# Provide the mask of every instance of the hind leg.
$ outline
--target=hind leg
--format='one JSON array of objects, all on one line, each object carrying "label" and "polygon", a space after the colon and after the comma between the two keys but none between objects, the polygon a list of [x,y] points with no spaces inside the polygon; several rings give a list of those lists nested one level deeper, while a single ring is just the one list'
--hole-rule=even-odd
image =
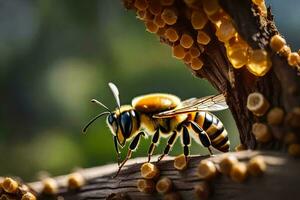
[{"label": "hind leg", "polygon": [[186,162],[187,162],[188,157],[190,153],[189,148],[189,147],[191,143],[190,135],[187,127],[185,126],[183,126],[182,138],[182,142],[183,146],[184,154]]},{"label": "hind leg", "polygon": [[200,141],[204,147],[208,148],[208,150],[212,156],[213,154],[210,148],[211,144],[211,141],[209,137],[205,131],[196,123],[193,121],[188,122],[190,123],[192,128],[195,132],[196,133],[197,133],[200,140]]}]

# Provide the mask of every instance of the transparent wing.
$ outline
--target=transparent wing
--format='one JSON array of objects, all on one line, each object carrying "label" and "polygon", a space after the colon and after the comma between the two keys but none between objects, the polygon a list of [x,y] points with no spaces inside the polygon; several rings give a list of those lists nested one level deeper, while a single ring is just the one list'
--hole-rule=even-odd
[{"label": "transparent wing", "polygon": [[192,112],[201,111],[218,111],[223,110],[228,108],[227,103],[226,105],[225,97],[221,94],[217,95],[214,95],[208,96],[201,98],[191,98],[186,100],[182,102],[181,106],[172,110],[165,111],[154,115],[153,117],[158,118],[165,118],[174,116],[180,114]]}]

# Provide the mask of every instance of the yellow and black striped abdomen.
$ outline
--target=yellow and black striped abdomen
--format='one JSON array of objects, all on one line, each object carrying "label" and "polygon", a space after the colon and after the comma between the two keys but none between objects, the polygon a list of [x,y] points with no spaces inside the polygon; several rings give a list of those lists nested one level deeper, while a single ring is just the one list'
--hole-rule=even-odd
[{"label": "yellow and black striped abdomen", "polygon": [[227,132],[224,127],[222,123],[217,117],[212,114],[208,112],[197,112],[194,117],[193,121],[197,123],[208,135],[211,141],[211,145],[215,148],[223,152],[228,152],[230,148],[229,145],[230,145],[230,141],[229,141]]}]

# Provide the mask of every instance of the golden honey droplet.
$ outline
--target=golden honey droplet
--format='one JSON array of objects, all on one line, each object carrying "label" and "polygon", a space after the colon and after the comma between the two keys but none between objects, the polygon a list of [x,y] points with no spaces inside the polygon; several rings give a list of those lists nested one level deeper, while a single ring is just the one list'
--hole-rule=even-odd
[{"label": "golden honey droplet", "polygon": [[181,37],[180,41],[180,45],[185,48],[189,48],[193,45],[194,41],[192,37],[188,34],[184,33]]},{"label": "golden honey droplet", "polygon": [[234,68],[238,69],[242,67],[247,64],[248,60],[248,46],[241,42],[235,42],[234,44],[230,45],[231,44],[226,44],[227,56],[229,60]]},{"label": "golden honey droplet", "polygon": [[298,53],[296,52],[292,52],[294,53],[290,53],[288,56],[288,61],[289,65],[294,66],[295,66],[299,65],[300,61],[300,57]]},{"label": "golden honey droplet", "polygon": [[186,53],[184,48],[180,45],[176,45],[172,47],[172,53],[173,57],[177,58],[178,59],[182,59],[184,58]]},{"label": "golden honey droplet", "polygon": [[194,11],[193,10],[191,17],[191,21],[193,28],[197,30],[199,29],[203,29],[206,24],[208,20],[206,16],[203,12],[204,11],[198,10]]},{"label": "golden honey droplet", "polygon": [[203,31],[198,31],[197,38],[197,42],[200,44],[207,45],[210,41],[211,39],[208,34]]},{"label": "golden honey droplet", "polygon": [[235,28],[232,23],[231,20],[224,20],[226,19],[222,20],[219,28],[217,28],[216,35],[221,42],[226,42],[228,41],[235,36],[236,32]]},{"label": "golden honey droplet", "polygon": [[286,42],[284,38],[279,35],[275,35],[271,38],[270,43],[270,47],[271,47],[273,51],[278,52],[286,45]]},{"label": "golden honey droplet", "polygon": [[250,51],[249,59],[247,64],[247,68],[250,72],[256,76],[264,76],[271,68],[272,64],[269,56],[267,52],[268,51],[266,51],[262,49],[256,49],[258,50],[254,50]]},{"label": "golden honey droplet", "polygon": [[165,8],[162,13],[161,16],[163,20],[164,20],[166,24],[171,25],[175,24],[177,21],[177,15],[175,10],[170,8]]},{"label": "golden honey droplet", "polygon": [[253,3],[257,5],[259,5],[265,2],[263,1],[265,0],[252,0]]}]

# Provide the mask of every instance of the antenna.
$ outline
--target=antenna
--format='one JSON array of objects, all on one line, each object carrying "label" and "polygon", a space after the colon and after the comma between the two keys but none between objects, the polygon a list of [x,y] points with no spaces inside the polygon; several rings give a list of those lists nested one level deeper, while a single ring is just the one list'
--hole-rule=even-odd
[{"label": "antenna", "polygon": [[110,88],[110,89],[112,92],[115,99],[120,113],[121,113],[121,108],[120,110],[121,105],[120,107],[119,91],[116,85],[111,82],[108,83],[108,84]]},{"label": "antenna", "polygon": [[107,111],[111,113],[110,109],[102,103],[99,101],[95,99],[92,99],[91,102],[94,103],[95,103],[106,109]]},{"label": "antenna", "polygon": [[86,124],[82,131],[84,133],[85,133],[90,125],[95,121],[102,116],[110,114],[112,112],[108,111],[110,112],[103,112],[96,116],[90,121]]}]

